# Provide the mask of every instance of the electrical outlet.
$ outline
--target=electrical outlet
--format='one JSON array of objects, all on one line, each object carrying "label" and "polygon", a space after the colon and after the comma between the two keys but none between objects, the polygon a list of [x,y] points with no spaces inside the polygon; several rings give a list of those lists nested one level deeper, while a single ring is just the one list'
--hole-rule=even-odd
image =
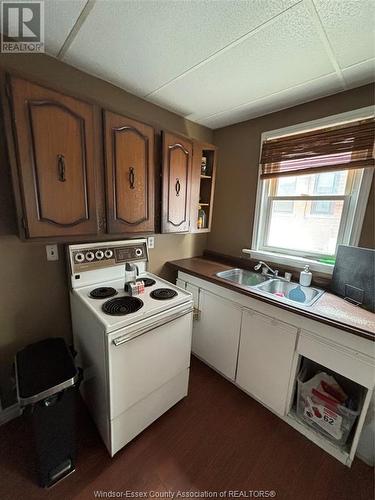
[{"label": "electrical outlet", "polygon": [[147,245],[149,249],[153,249],[155,246],[155,238],[153,236],[149,236],[151,237],[148,237],[147,241]]},{"label": "electrical outlet", "polygon": [[46,249],[47,259],[49,261],[56,261],[59,259],[58,252],[58,247],[55,243],[54,245],[46,245]]}]

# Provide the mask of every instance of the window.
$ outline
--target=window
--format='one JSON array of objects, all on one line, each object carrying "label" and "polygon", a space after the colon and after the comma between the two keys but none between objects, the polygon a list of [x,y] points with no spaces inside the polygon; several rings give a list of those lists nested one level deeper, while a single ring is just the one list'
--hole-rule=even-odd
[{"label": "window", "polygon": [[[285,177],[279,179],[278,188],[278,193],[285,196],[290,195],[295,191],[296,183],[296,178]],[[281,214],[292,214],[294,211],[294,201],[275,201],[274,207],[274,211]]]},{"label": "window", "polygon": [[351,222],[343,216],[348,213],[349,204],[356,203],[356,195],[363,173],[362,169],[340,171],[333,174],[331,172],[293,176],[288,178],[288,189],[285,188],[287,178],[277,178],[265,180],[262,213],[264,221],[260,236],[259,248],[266,251],[284,253],[311,258],[326,258],[335,256],[337,244],[342,243],[344,234],[350,232],[350,228],[344,227]]},{"label": "window", "polygon": [[[314,183],[314,194],[325,195],[333,194],[337,194],[342,188],[342,184],[346,182],[346,175],[347,171],[340,172],[328,172],[321,174],[316,175]],[[328,201],[316,201],[311,203],[311,214],[319,216],[320,215],[326,215],[328,216],[334,213],[335,206],[334,202]]]},{"label": "window", "polygon": [[343,244],[357,245],[372,180],[373,170],[374,120],[357,109],[357,117],[355,112],[349,112],[350,117],[355,116],[356,120],[345,120],[346,116],[335,117],[330,121],[324,118],[325,128],[318,128],[315,121],[300,127],[308,131],[299,133],[293,128],[293,133],[288,135],[283,131],[279,131],[263,134],[260,171],[252,250],[244,250],[255,258],[267,259],[271,262],[299,265],[310,262],[312,269],[331,273],[338,245]]}]

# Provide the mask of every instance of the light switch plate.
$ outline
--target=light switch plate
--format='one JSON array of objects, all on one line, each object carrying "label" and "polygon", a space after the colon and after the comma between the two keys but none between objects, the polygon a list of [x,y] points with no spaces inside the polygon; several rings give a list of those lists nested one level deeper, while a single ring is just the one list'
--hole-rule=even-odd
[{"label": "light switch plate", "polygon": [[149,249],[153,249],[155,246],[155,238],[152,236],[151,236],[147,238],[147,245]]},{"label": "light switch plate", "polygon": [[55,245],[46,245],[46,249],[47,259],[49,261],[56,261],[59,259],[58,252],[58,248],[57,244],[53,244]]}]

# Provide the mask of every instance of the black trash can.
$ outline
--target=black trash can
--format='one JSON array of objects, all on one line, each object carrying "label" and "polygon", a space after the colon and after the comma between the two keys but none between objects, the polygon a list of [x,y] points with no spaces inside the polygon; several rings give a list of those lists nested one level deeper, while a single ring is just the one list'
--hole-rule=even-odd
[{"label": "black trash can", "polygon": [[75,470],[76,442],[75,402],[77,389],[81,380],[81,371],[76,368],[71,353],[63,338],[50,338],[27,346],[16,354],[16,365],[17,388],[19,401],[24,410],[24,415],[30,418],[34,437],[37,460],[39,483],[42,487],[49,487]]}]

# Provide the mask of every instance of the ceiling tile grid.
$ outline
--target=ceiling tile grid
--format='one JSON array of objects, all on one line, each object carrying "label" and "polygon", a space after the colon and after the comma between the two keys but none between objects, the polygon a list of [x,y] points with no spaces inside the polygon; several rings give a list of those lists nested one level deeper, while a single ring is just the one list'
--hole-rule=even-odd
[{"label": "ceiling tile grid", "polygon": [[301,3],[279,16],[245,41],[229,50],[185,76],[175,81],[153,94],[150,99],[161,106],[177,107],[182,95],[184,106],[190,111],[190,115],[199,110],[198,116],[205,116],[228,109],[249,101],[258,99],[325,75],[332,73],[334,69],[304,5]]},{"label": "ceiling tile grid", "polygon": [[[57,57],[65,41],[69,35],[87,2],[87,0],[44,0],[44,12],[45,44],[47,54]],[[11,0],[15,3],[23,3],[25,0]]]},{"label": "ceiling tile grid", "polygon": [[73,28],[87,1],[88,0],[49,0],[44,2],[45,18],[45,42],[47,49],[47,53],[54,56],[57,56],[70,32]]},{"label": "ceiling tile grid", "polygon": [[[227,125],[231,125],[236,123],[281,110],[304,103],[309,100],[313,100],[340,92],[342,89],[335,73],[328,75],[268,96],[263,98],[224,112],[212,115],[203,119],[199,119],[199,123],[213,129],[219,128],[223,122]],[[188,118],[194,121],[194,116]],[[305,98],[309,95],[309,99]]]},{"label": "ceiling tile grid", "polygon": [[264,8],[264,0],[143,0],[98,0],[64,56],[64,60],[68,63],[79,66],[91,73],[100,74],[109,80],[139,95],[144,96],[201,62],[225,46],[294,4],[297,0],[267,0],[267,9]]},{"label": "ceiling tile grid", "polygon": [[342,71],[344,78],[350,88],[359,86],[364,85],[375,80],[375,58],[354,65],[346,68]]},{"label": "ceiling tile grid", "polygon": [[375,4],[374,0],[313,0],[318,14],[320,18],[335,55],[338,63],[341,68],[345,68],[352,65],[375,57],[374,29],[375,25]]},{"label": "ceiling tile grid", "polygon": [[46,44],[48,53],[76,67],[201,124],[216,128],[248,119],[374,81],[375,69],[375,0],[87,0],[49,0],[46,4]]}]

